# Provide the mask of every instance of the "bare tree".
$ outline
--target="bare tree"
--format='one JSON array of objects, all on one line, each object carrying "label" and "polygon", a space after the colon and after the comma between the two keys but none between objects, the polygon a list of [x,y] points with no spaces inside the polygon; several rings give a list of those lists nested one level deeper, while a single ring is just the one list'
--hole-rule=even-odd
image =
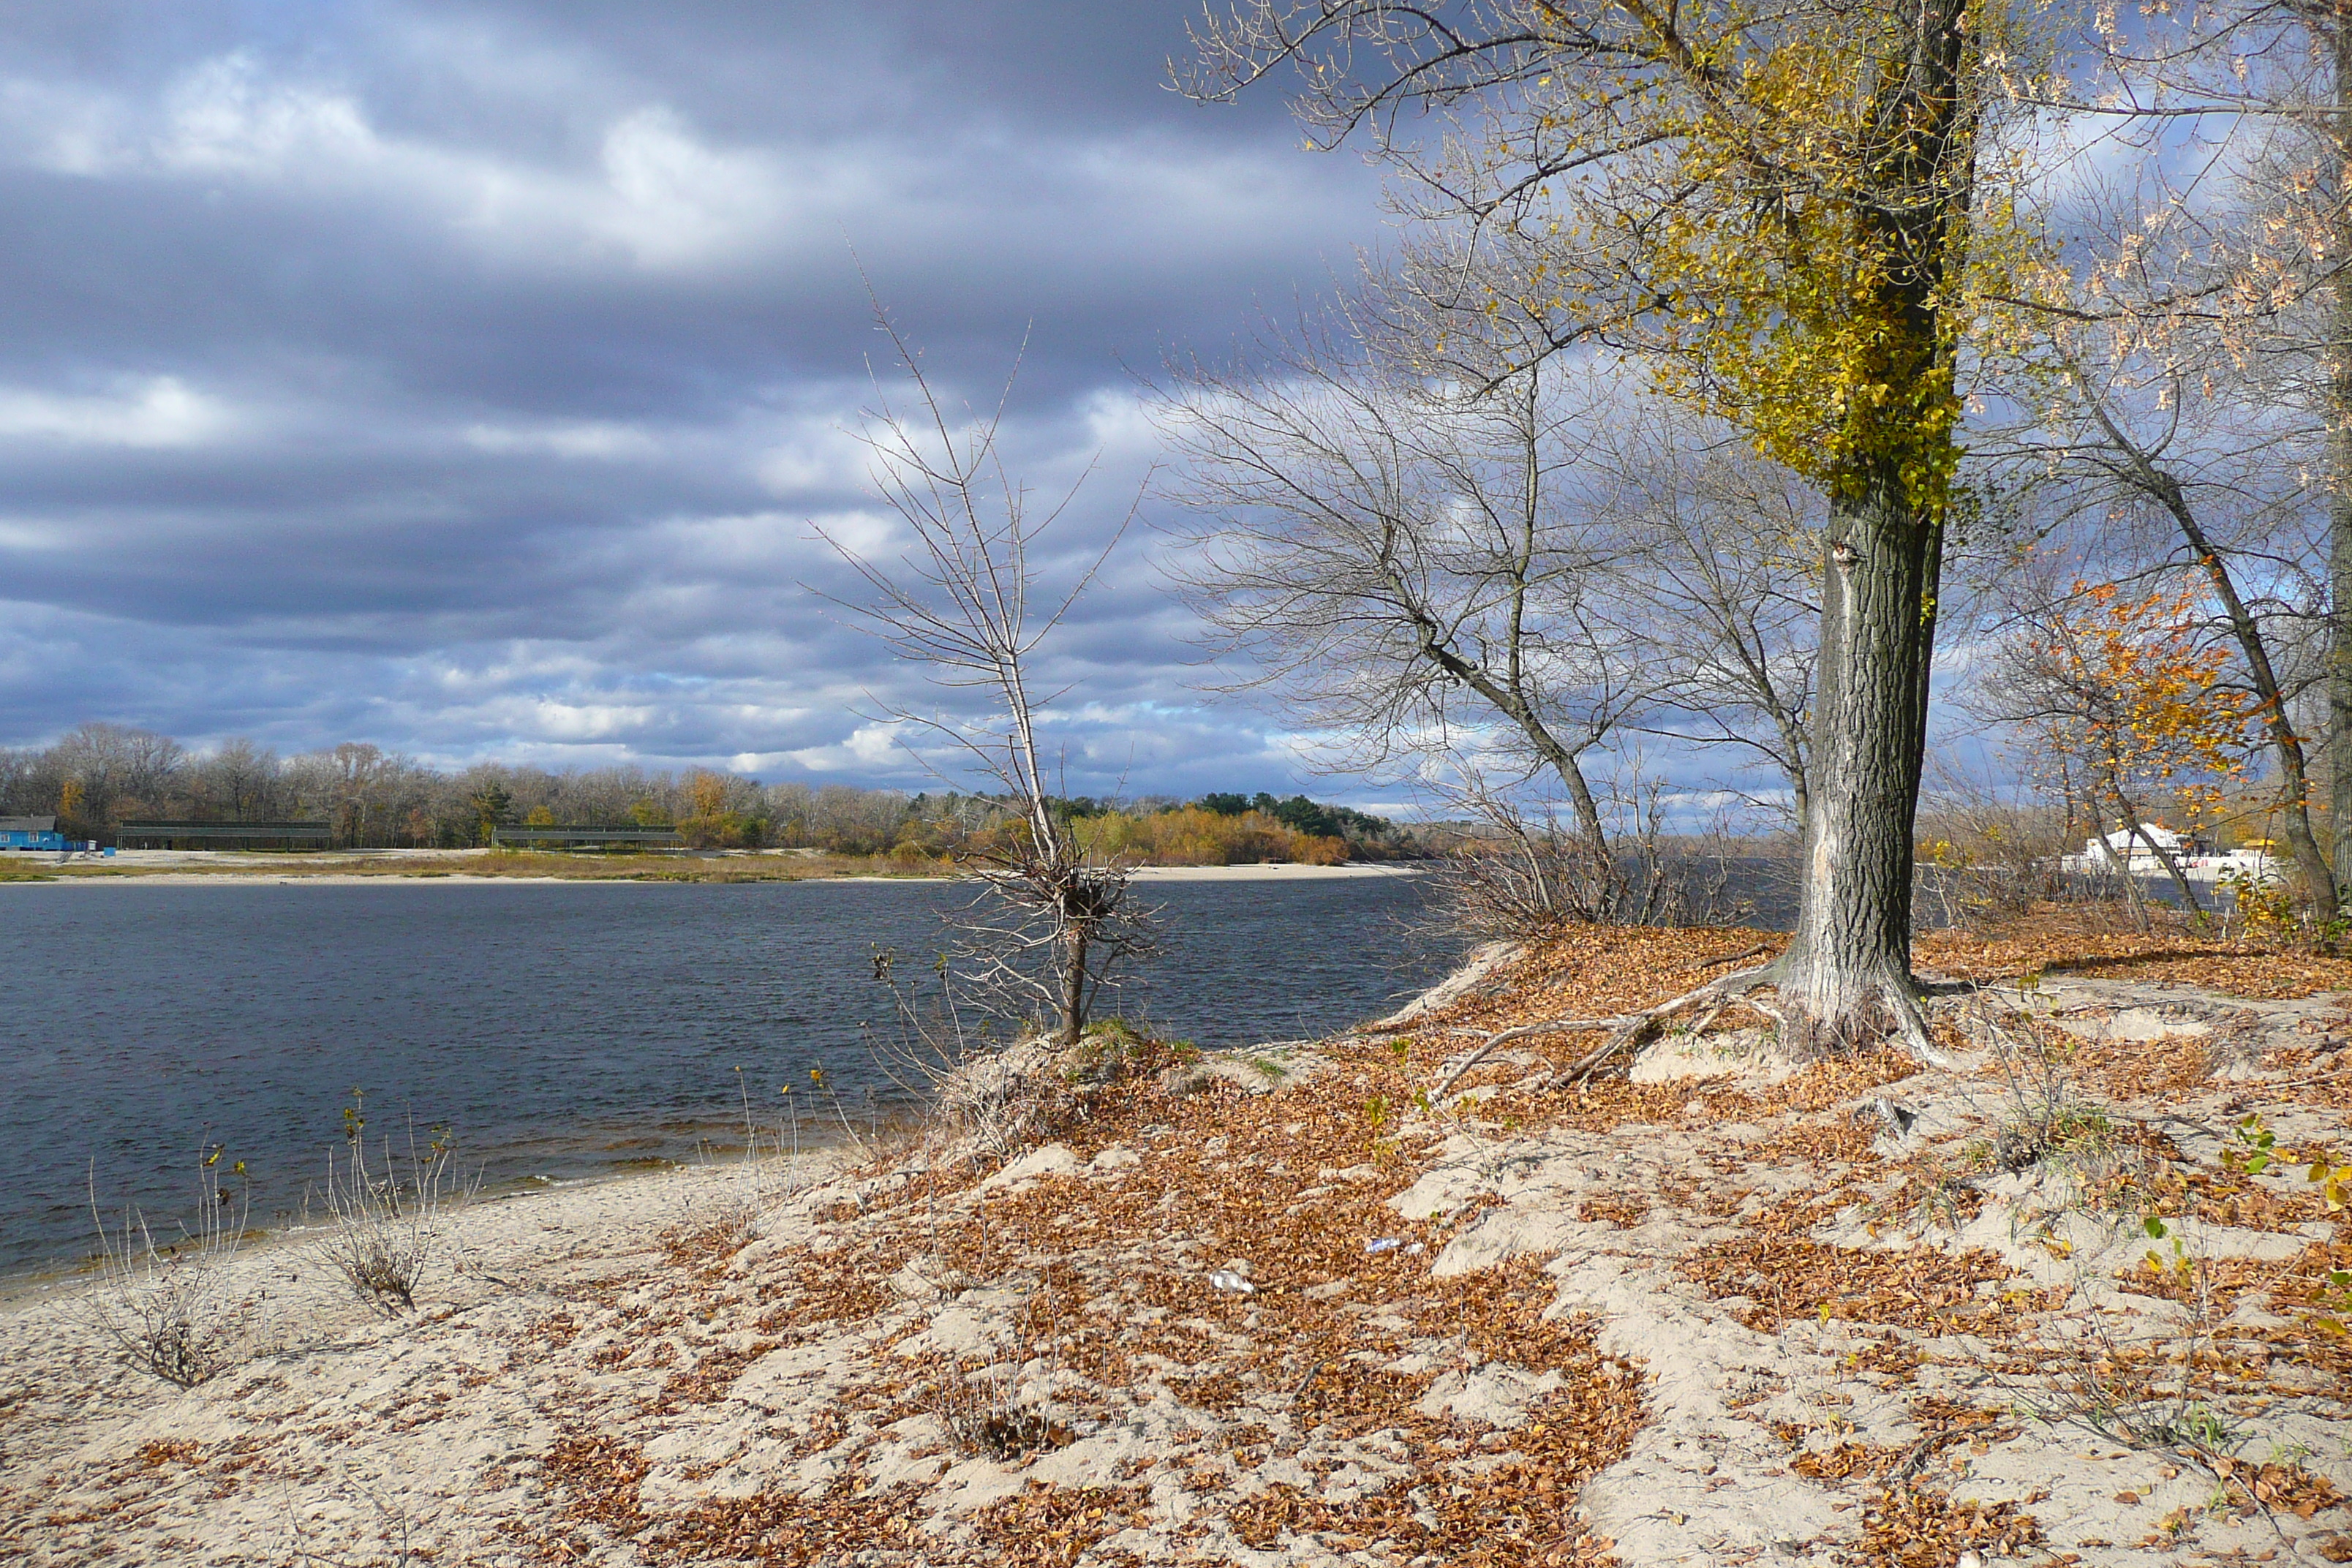
[{"label": "bare tree", "polygon": [[1419,776],[1475,736],[1491,740],[1497,773],[1549,771],[1566,793],[1592,877],[1608,879],[1610,835],[1601,805],[1579,761],[1649,698],[1650,676],[1595,587],[1622,551],[1603,515],[1577,506],[1570,495],[1583,436],[1578,410],[1559,397],[1560,367],[1541,362],[1491,387],[1431,383],[1353,324],[1268,342],[1258,363],[1215,369],[1196,360],[1178,365],[1160,396],[1163,420],[1189,476],[1171,495],[1186,511],[1169,572],[1223,652],[1246,655],[1251,671],[1237,684],[1278,689],[1316,724],[1347,737],[1343,766]]},{"label": "bare tree", "polygon": [[1759,458],[1727,432],[1711,429],[1660,403],[1645,400],[1608,432],[1619,487],[1612,500],[1622,532],[1633,541],[1616,579],[1620,617],[1662,678],[1652,694],[1653,711],[1633,727],[1754,755],[1773,768],[1788,793],[1788,815],[1801,840],[1809,824],[1808,734],[1818,647],[1821,539],[1828,510],[1823,497],[1784,468]]},{"label": "bare tree", "polygon": [[1129,868],[1088,854],[1056,807],[1038,733],[1039,715],[1057,694],[1033,690],[1033,657],[1091,583],[1125,531],[1125,521],[1047,614],[1032,605],[1041,575],[1035,547],[1076,495],[1077,484],[1041,518],[1032,515],[1028,490],[1004,469],[998,440],[1011,379],[992,411],[953,419],[891,318],[877,308],[909,394],[903,411],[880,388],[860,427],[877,491],[913,534],[896,564],[885,565],[817,530],[870,592],[862,602],[824,595],[947,690],[984,692],[994,710],[988,720],[958,719],[892,706],[885,716],[930,731],[1016,800],[1022,819],[1004,847],[981,855],[985,891],[960,921],[960,960],[971,988],[1000,1008],[1046,1014],[1061,1044],[1076,1044],[1104,983],[1151,947],[1150,914],[1130,903]]},{"label": "bare tree", "polygon": [[81,784],[81,818],[94,824],[112,822],[126,804],[159,802],[177,784],[184,762],[185,751],[176,740],[154,732],[100,721],[76,726],[51,749],[51,763],[66,777]]},{"label": "bare tree", "polygon": [[193,769],[193,794],[202,808],[224,814],[230,820],[269,817],[275,810],[281,770],[278,755],[242,738],[229,740],[198,759]]}]

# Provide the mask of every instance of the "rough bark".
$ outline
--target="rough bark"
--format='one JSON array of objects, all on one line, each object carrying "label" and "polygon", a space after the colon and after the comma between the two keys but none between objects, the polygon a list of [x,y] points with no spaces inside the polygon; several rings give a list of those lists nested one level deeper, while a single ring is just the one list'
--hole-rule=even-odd
[{"label": "rough bark", "polygon": [[1792,1050],[1834,1048],[1895,1024],[1909,1035],[1916,1022],[1909,961],[1916,811],[1923,761],[1940,527],[1919,518],[1891,481],[1832,510],[1813,737],[1811,808],[1802,857],[1800,913],[1790,946],[1764,974],[1780,992]]},{"label": "rough bark", "polygon": [[1085,919],[1073,918],[1066,927],[1062,938],[1065,962],[1061,984],[1061,1012],[1059,1041],[1065,1047],[1075,1047],[1083,1036],[1087,1021],[1087,965],[1090,929]]},{"label": "rough bark", "polygon": [[[2328,652],[2326,679],[2333,878],[2337,891],[2352,886],[2352,276],[2339,268],[2329,290],[2331,341],[2326,346],[2329,564]],[[2352,137],[2352,27],[2336,18],[2321,25],[2329,48],[2331,112],[2326,118],[2339,163]],[[2337,257],[2352,243],[2352,214],[2339,187],[2334,210]]]}]

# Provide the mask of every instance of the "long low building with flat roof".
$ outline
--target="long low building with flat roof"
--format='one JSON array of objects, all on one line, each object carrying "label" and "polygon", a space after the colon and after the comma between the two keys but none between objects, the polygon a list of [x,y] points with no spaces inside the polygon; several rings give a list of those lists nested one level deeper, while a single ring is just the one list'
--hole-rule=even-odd
[{"label": "long low building with flat roof", "polygon": [[249,847],[273,846],[325,847],[331,842],[332,826],[329,821],[236,821],[157,819],[122,822],[117,828],[117,839],[121,847]]}]

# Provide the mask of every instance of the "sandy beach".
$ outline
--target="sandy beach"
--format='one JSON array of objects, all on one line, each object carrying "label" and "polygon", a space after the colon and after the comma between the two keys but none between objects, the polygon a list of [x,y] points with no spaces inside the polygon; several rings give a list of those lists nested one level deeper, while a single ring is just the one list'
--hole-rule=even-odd
[{"label": "sandy beach", "polygon": [[[2347,1017],[2331,993],[2341,960],[2293,968],[2185,948],[2004,987],[1994,947],[1943,953],[1988,972],[1988,989],[1938,1015],[1962,1060],[1948,1072],[1883,1054],[1791,1071],[1762,1055],[1752,1019],[1661,1039],[1623,1076],[1559,1085],[1595,1037],[1533,1037],[1477,1063],[1442,1104],[1415,1100],[1494,1029],[1574,1006],[1596,1013],[1658,998],[1756,933],[1612,932],[1538,960],[1506,956],[1395,1034],[1195,1058],[1112,1040],[1043,1063],[982,1118],[797,1177],[776,1164],[682,1171],[479,1205],[457,1216],[413,1316],[373,1318],[296,1242],[241,1260],[248,1339],[227,1371],[184,1392],[131,1371],[90,1325],[86,1286],[59,1286],[0,1307],[0,1557],[28,1563],[1231,1564],[2228,1563],[2351,1559],[2345,1340],[2324,1331],[2326,1269],[2352,1262],[2352,1238],[2304,1171],[2232,1157],[2249,1114],[2286,1150],[2345,1146]],[[2021,1145],[2015,1041],[2044,1037],[2068,1076],[2069,1130]]]}]

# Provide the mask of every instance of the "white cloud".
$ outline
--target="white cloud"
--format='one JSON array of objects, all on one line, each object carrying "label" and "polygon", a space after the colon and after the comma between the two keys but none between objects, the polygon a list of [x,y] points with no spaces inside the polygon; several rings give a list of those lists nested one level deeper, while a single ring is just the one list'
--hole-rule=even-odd
[{"label": "white cloud", "polygon": [[191,389],[174,376],[157,376],[123,383],[109,395],[81,395],[17,388],[0,388],[0,437],[141,448],[192,447],[211,443],[232,432],[240,422],[225,403]]},{"label": "white cloud", "polygon": [[[615,258],[646,273],[677,274],[775,265],[794,258],[840,257],[852,238],[883,257],[953,255],[1033,267],[1084,232],[1157,268],[1185,258],[1286,243],[1328,197],[1324,183],[1289,154],[1190,145],[1129,132],[1009,143],[988,129],[928,127],[919,139],[878,129],[853,136],[730,144],[698,129],[678,105],[658,100],[587,109],[589,135],[567,134],[530,150],[388,126],[352,86],[274,68],[242,49],[195,62],[146,100],[120,90],[58,89],[23,77],[0,81],[0,150],[32,166],[88,178],[184,179],[215,188],[233,182],[377,209],[408,207],[505,264],[544,271]],[[515,110],[545,121],[558,113],[540,85],[517,88]],[[580,90],[610,104],[622,87],[610,79]]]},{"label": "white cloud", "polygon": [[496,454],[544,454],[571,459],[606,460],[652,458],[661,455],[662,444],[647,431],[617,422],[574,422],[527,427],[475,424],[463,430],[460,439],[477,450]]},{"label": "white cloud", "polygon": [[358,102],[349,96],[312,86],[268,81],[250,57],[237,52],[204,62],[182,77],[164,97],[163,127],[151,143],[153,159],[164,168],[208,174],[278,174],[299,164],[331,163],[346,165],[379,161],[384,153]]}]

